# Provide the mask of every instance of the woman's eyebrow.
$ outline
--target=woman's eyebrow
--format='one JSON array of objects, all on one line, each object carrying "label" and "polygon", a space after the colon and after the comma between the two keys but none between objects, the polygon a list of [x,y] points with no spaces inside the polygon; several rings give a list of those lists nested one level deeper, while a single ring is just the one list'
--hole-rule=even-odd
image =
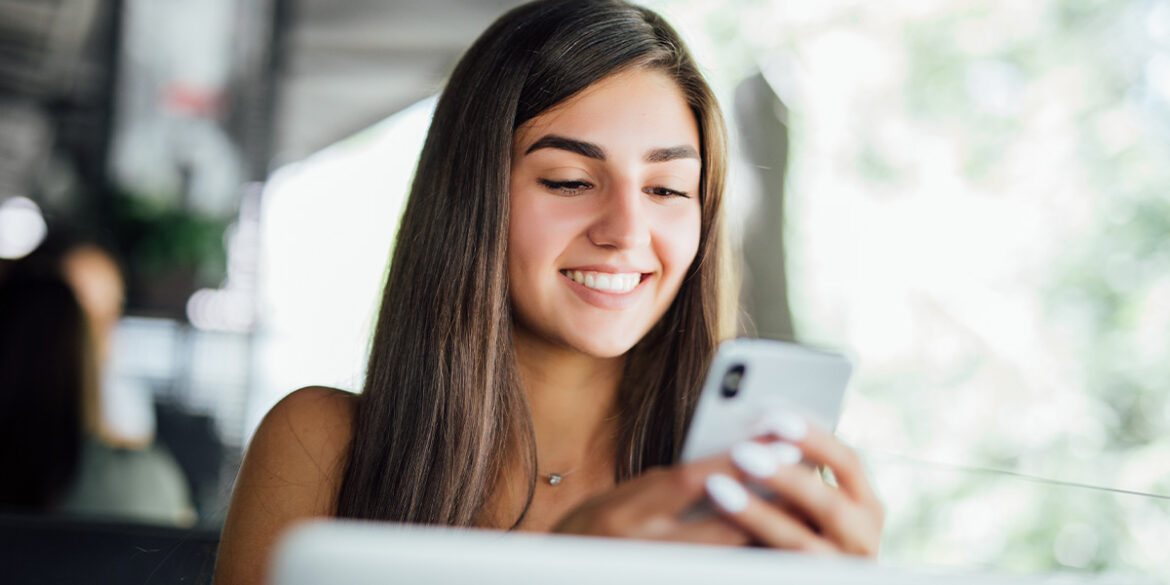
[{"label": "woman's eyebrow", "polygon": [[[550,134],[542,137],[534,143],[525,151],[525,155],[544,148],[551,148],[563,150],[601,161],[606,161],[606,152],[601,146],[588,142],[554,134]],[[647,151],[643,158],[648,163],[666,162],[681,159],[701,159],[699,153],[692,145],[680,145],[671,147],[658,148]]]},{"label": "woman's eyebrow", "polygon": [[694,147],[687,145],[654,149],[647,152],[644,158],[645,161],[650,163],[665,162],[680,159],[691,158],[701,160],[699,154]]},{"label": "woman's eyebrow", "polygon": [[537,150],[545,148],[552,148],[564,150],[571,152],[590,158],[605,161],[606,157],[604,149],[595,144],[565,137],[553,134],[549,134],[542,137],[526,150],[525,155],[529,154]]}]

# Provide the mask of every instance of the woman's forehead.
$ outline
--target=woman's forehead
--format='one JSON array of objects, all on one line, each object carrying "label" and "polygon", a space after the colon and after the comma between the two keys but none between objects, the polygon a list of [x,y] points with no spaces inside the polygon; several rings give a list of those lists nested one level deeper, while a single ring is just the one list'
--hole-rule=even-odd
[{"label": "woman's forehead", "polygon": [[699,149],[699,134],[696,120],[678,84],[666,74],[657,70],[634,69],[609,76],[523,124],[514,136],[514,152],[520,154],[549,134],[587,141],[616,154],[634,153],[639,154],[649,149],[687,145]]}]

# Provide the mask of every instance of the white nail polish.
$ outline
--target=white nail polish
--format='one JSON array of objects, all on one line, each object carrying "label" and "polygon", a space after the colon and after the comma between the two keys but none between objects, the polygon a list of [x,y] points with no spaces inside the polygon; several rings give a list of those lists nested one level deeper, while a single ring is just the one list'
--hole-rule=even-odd
[{"label": "white nail polish", "polygon": [[719,507],[725,511],[733,514],[741,512],[746,509],[749,499],[746,489],[737,481],[731,477],[717,472],[708,477],[705,483],[706,492],[712,501]]},{"label": "white nail polish", "polygon": [[778,464],[771,450],[767,447],[753,441],[747,441],[735,445],[730,452],[731,458],[737,467],[749,475],[761,479],[771,477],[778,470]]},{"label": "white nail polish", "polygon": [[794,465],[800,462],[803,458],[803,454],[800,448],[790,443],[774,443],[769,446],[770,454],[774,459],[778,465]]},{"label": "white nail polish", "polygon": [[808,424],[802,417],[790,413],[782,412],[777,412],[768,415],[765,419],[764,424],[766,429],[780,438],[789,441],[799,441],[805,438],[808,432]]}]

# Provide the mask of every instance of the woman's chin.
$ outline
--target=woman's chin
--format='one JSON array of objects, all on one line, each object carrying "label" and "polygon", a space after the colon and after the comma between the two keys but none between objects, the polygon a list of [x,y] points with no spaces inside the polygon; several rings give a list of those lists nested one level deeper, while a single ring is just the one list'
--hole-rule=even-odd
[{"label": "woman's chin", "polygon": [[616,358],[625,354],[636,345],[645,333],[629,329],[600,327],[595,323],[562,324],[558,327],[542,330],[527,326],[522,322],[518,322],[515,332],[525,344],[545,345],[549,349],[562,351],[566,350],[590,357],[601,359]]},{"label": "woman's chin", "polygon": [[593,336],[569,340],[568,345],[583,354],[597,358],[614,358],[626,354],[638,341],[641,337],[629,336]]},{"label": "woman's chin", "polygon": [[615,347],[610,346],[593,348],[578,348],[583,354],[600,359],[609,359],[619,357],[625,354],[633,346],[632,344],[627,346]]}]

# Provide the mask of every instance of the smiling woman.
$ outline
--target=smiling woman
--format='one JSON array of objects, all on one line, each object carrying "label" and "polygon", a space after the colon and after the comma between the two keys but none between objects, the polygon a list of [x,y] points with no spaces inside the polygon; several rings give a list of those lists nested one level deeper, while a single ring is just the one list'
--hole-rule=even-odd
[{"label": "smiling woman", "polygon": [[541,341],[593,356],[609,358],[625,354],[661,318],[675,297],[699,247],[701,209],[697,194],[702,166],[698,153],[698,128],[677,85],[664,73],[638,69],[609,76],[566,102],[524,124],[515,135],[511,176],[508,273],[517,335],[538,337]]},{"label": "smiling woman", "polygon": [[[883,516],[854,454],[821,429],[784,437],[810,461],[833,468],[850,489],[835,490],[801,469],[779,466],[766,449],[740,449],[755,459],[725,455],[683,465],[676,462],[706,366],[727,324],[721,210],[726,163],[724,124],[712,93],[674,30],[653,12],[615,0],[543,0],[521,6],[497,20],[458,63],[438,103],[401,222],[361,395],[316,386],[292,393],[269,412],[248,450],[224,529],[216,576],[223,583],[260,583],[270,548],[280,531],[301,517],[330,516],[458,526],[544,531],[874,555]],[[782,506],[750,497],[740,483],[765,480],[761,468],[796,476],[788,503]],[[690,521],[684,512],[708,496],[723,513]]]}]

